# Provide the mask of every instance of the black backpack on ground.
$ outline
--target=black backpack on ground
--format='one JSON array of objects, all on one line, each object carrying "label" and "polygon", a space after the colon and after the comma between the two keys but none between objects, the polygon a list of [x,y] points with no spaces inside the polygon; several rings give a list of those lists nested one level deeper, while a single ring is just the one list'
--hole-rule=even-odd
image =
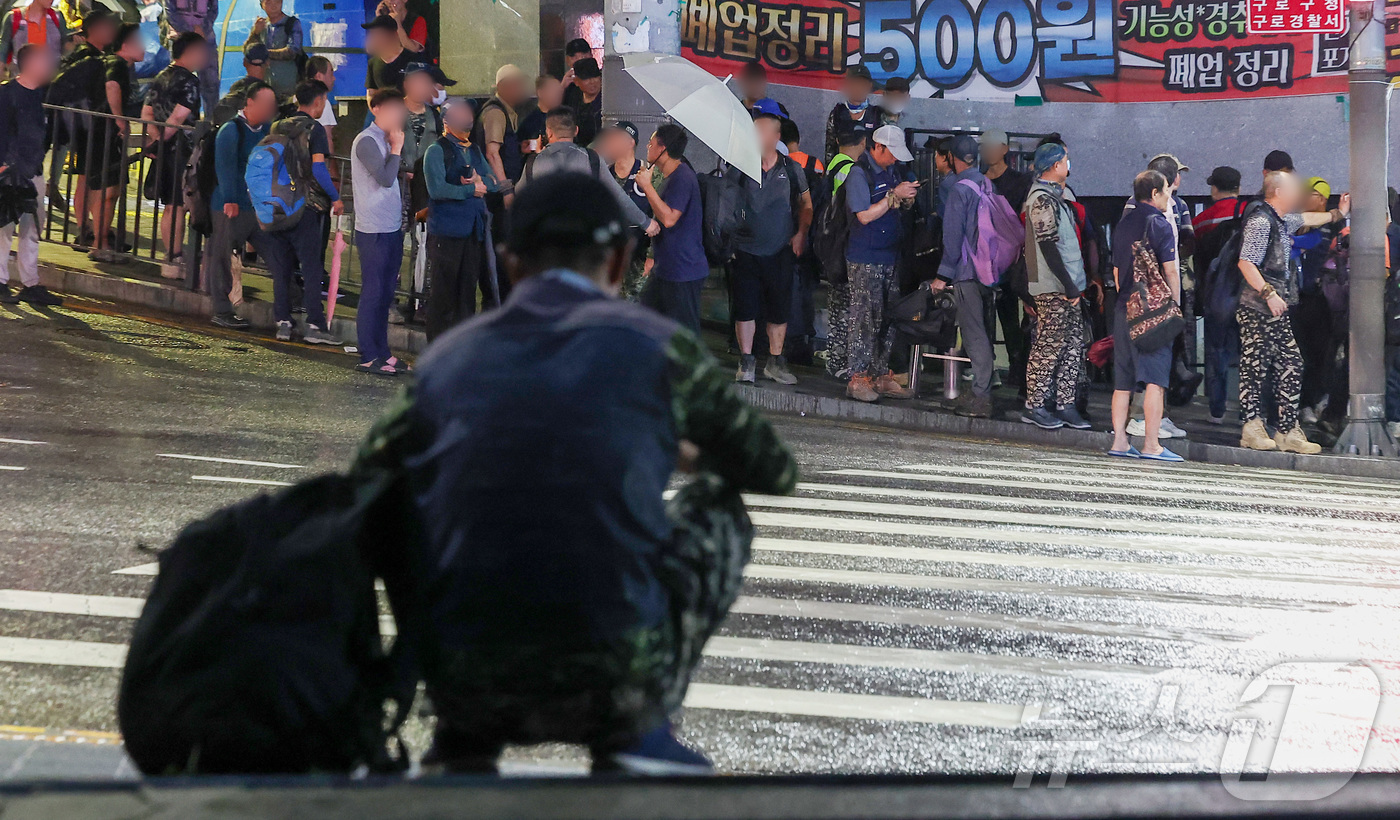
[{"label": "black backpack on ground", "polygon": [[[851,229],[851,215],[847,206],[846,188],[844,184],[835,190],[827,200],[823,209],[815,214],[812,232],[812,248],[820,264],[824,278],[830,285],[841,285],[847,283],[846,251]],[[828,169],[827,182],[833,185],[840,170],[855,163],[832,164]]]},{"label": "black backpack on ground", "polygon": [[[412,704],[418,679],[414,635],[418,635],[411,544],[417,543],[416,517],[400,512],[413,507],[397,476],[379,471],[352,476],[326,474],[272,494],[255,496],[188,525],[159,557],[160,572],[133,633],[118,695],[118,718],[127,753],[147,775],[177,774],[350,772],[364,765],[374,772],[400,770],[408,760],[388,753],[388,742]],[[399,628],[392,650],[383,650],[375,577],[382,578]],[[386,714],[385,701],[396,703],[392,714]]]},{"label": "black backpack on ground", "polygon": [[896,329],[903,334],[909,343],[929,346],[946,351],[956,346],[957,336],[956,307],[952,294],[946,290],[936,293],[926,285],[920,285],[911,293],[895,301],[889,308],[890,318]]}]

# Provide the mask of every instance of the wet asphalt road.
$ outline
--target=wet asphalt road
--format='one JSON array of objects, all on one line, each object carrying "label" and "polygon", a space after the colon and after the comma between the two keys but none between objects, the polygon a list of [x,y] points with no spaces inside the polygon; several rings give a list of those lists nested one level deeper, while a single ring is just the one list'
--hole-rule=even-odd
[{"label": "wet asphalt road", "polygon": [[[1371,731],[1377,691],[1395,692],[1400,660],[1400,485],[1217,466],[1150,467],[1073,452],[965,441],[784,417],[776,422],[803,464],[805,483],[793,499],[753,498],[750,506],[760,534],[745,591],[695,679],[681,724],[685,738],[732,772],[823,772],[1214,771],[1243,757],[1252,728],[1282,736],[1273,769],[1346,769],[1364,750],[1363,769],[1400,770],[1400,720],[1386,699]],[[0,725],[0,779],[132,777],[116,739],[113,701],[124,642],[150,582],[151,548],[165,544],[184,522],[270,485],[340,468],[397,385],[352,373],[350,356],[168,322],[120,317],[88,304],[52,313],[0,305]],[[512,751],[511,772],[570,772],[583,764],[577,750],[547,747]],[[1264,699],[1242,709],[1246,685],[1278,663],[1325,662],[1276,672]]]}]

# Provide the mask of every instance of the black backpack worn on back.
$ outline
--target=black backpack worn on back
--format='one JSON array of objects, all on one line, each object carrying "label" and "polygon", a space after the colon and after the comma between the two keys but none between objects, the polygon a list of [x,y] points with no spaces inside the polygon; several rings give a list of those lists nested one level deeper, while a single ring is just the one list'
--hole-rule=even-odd
[{"label": "black backpack worn on back", "polygon": [[101,53],[96,53],[77,60],[64,68],[49,85],[45,99],[46,103],[51,105],[89,110],[95,109],[98,103],[105,100],[105,71],[104,58]]},{"label": "black backpack worn on back", "polygon": [[702,240],[708,262],[713,266],[724,265],[733,255],[738,230],[746,223],[749,198],[736,176],[724,172],[720,166],[712,172],[696,175],[699,183],[703,220]]},{"label": "black backpack worn on back", "polygon": [[[847,283],[846,251],[851,229],[851,217],[847,203],[846,188],[844,184],[833,192],[822,210],[816,212],[812,232],[812,246],[827,282],[833,285],[841,285]],[[833,186],[840,170],[855,164],[854,162],[834,164],[828,168],[827,182]]]},{"label": "black backpack worn on back", "polygon": [[[1243,224],[1261,203],[1252,202],[1244,207],[1239,217],[1223,224],[1212,233],[1219,235],[1220,250],[1207,270],[1205,280],[1205,315],[1216,322],[1227,323],[1233,319],[1239,304],[1243,280],[1239,267],[1239,259],[1242,248]],[[1271,232],[1270,245],[1276,240]]]},{"label": "black backpack worn on back", "polygon": [[182,184],[185,206],[189,215],[189,227],[203,236],[210,236],[212,229],[211,199],[218,182],[215,163],[215,146],[218,128],[206,122],[199,122],[191,135],[192,147]]},{"label": "black backpack worn on back", "polygon": [[[159,557],[160,572],[133,632],[116,706],[127,753],[147,775],[176,774],[350,772],[364,765],[373,771],[394,771],[407,763],[388,754],[388,741],[412,704],[418,677],[413,650],[418,631],[410,544],[417,543],[416,518],[399,512],[412,506],[396,473],[373,471],[350,476],[326,475],[243,501],[187,526]],[[391,651],[383,650],[375,578],[383,578],[399,630]],[[391,719],[386,719],[385,700],[397,704]]]}]

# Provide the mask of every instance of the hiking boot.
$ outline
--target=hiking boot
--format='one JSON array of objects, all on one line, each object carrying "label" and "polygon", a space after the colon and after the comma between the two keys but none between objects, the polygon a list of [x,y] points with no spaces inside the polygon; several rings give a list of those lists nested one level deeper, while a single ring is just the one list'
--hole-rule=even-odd
[{"label": "hiking boot", "polygon": [[49,291],[43,285],[34,285],[22,288],[16,296],[18,301],[37,306],[59,306],[63,304],[63,299]]},{"label": "hiking boot", "polygon": [[275,336],[276,340],[281,341],[290,341],[292,337],[292,323],[289,321],[278,321]]},{"label": "hiking boot", "polygon": [[1300,426],[1296,426],[1285,435],[1282,431],[1276,433],[1273,441],[1279,451],[1313,455],[1321,452],[1321,445],[1309,441]]},{"label": "hiking boot", "polygon": [[788,385],[794,385],[799,380],[790,371],[785,357],[781,355],[770,356],[765,366],[763,373],[765,377],[781,384]]},{"label": "hiking boot", "polygon": [[866,376],[855,376],[849,381],[847,389],[847,396],[862,402],[874,402],[878,400],[879,396],[871,379]]},{"label": "hiking boot", "polygon": [[990,418],[992,413],[992,401],[990,396],[980,397],[970,393],[963,393],[954,401],[952,409],[955,415],[972,418]]},{"label": "hiking boot", "polygon": [[1055,417],[1063,421],[1065,425],[1073,429],[1084,430],[1091,429],[1092,425],[1073,405],[1054,412]]},{"label": "hiking boot", "polygon": [[18,300],[11,287],[8,283],[0,283],[0,303],[7,304],[17,304]]},{"label": "hiking boot", "polygon": [[232,311],[217,314],[211,318],[211,323],[216,326],[228,329],[241,330],[246,330],[251,326],[250,322]]},{"label": "hiking boot", "polygon": [[308,324],[303,335],[303,342],[310,344],[321,344],[325,345],[338,346],[342,344],[342,340],[329,332],[313,325]]},{"label": "hiking boot", "polygon": [[894,399],[910,399],[914,397],[913,391],[899,384],[892,375],[886,374],[875,381],[875,388],[881,396]]},{"label": "hiking boot", "polygon": [[1246,423],[1243,428],[1240,442],[1240,446],[1245,448],[1262,451],[1269,451],[1277,449],[1278,445],[1275,440],[1269,437],[1263,420],[1258,417]]},{"label": "hiking boot", "polygon": [[739,364],[736,371],[735,378],[736,382],[753,384],[755,382],[756,364],[755,356],[750,354],[746,355],[741,354]]},{"label": "hiking boot", "polygon": [[1065,426],[1065,422],[1043,407],[1027,408],[1021,415],[1021,422],[1034,425],[1044,430],[1054,430]]}]

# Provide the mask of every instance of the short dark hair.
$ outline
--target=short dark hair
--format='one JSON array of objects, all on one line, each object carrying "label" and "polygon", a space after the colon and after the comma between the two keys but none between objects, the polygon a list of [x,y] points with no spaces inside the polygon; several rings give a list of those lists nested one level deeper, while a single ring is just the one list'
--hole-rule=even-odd
[{"label": "short dark hair", "polygon": [[120,22],[120,19],[107,9],[100,7],[88,13],[81,21],[81,31],[86,37],[92,29],[101,24],[106,23],[110,23],[115,26]]},{"label": "short dark hair", "polygon": [[566,106],[552,110],[546,114],[546,125],[549,130],[562,133],[576,132],[578,128],[574,111]]},{"label": "short dark hair", "polygon": [[1178,177],[1180,172],[1180,167],[1176,160],[1168,156],[1159,156],[1151,161],[1147,169],[1155,171],[1164,177],[1169,185],[1175,181]]},{"label": "short dark hair", "polygon": [[35,56],[41,54],[49,48],[45,45],[36,43],[28,43],[20,48],[16,55],[16,64],[19,70],[23,71],[26,63]]},{"label": "short dark hair", "polygon": [[276,91],[269,83],[259,80],[254,80],[247,84],[243,90],[245,107],[260,92],[264,90]]},{"label": "short dark hair", "polygon": [[795,122],[789,118],[783,118],[781,122],[780,131],[780,138],[783,143],[791,143],[800,142],[800,132]]},{"label": "short dark hair", "polygon": [[[404,93],[398,89],[390,87],[378,89],[372,96],[370,100],[370,108],[373,109],[385,104],[397,101],[401,103],[404,101]],[[325,84],[321,84],[323,89]]]},{"label": "short dark hair", "polygon": [[1059,132],[1053,132],[1042,137],[1038,142],[1036,147],[1038,148],[1044,145],[1051,144],[1056,144],[1067,147],[1066,143]]},{"label": "short dark hair", "polygon": [[307,58],[303,73],[305,79],[314,79],[316,76],[325,72],[334,70],[334,65],[328,58],[323,55],[314,55]]},{"label": "short dark hair", "polygon": [[1141,202],[1149,202],[1158,191],[1165,191],[1168,186],[1168,182],[1165,176],[1157,170],[1149,169],[1138,174],[1134,179],[1133,190],[1135,200]]},{"label": "short dark hair", "polygon": [[592,54],[592,48],[588,41],[582,38],[575,38],[567,43],[565,47],[565,55],[568,56],[585,53]]},{"label": "short dark hair", "polygon": [[207,46],[208,42],[199,32],[189,31],[178,34],[172,41],[169,50],[172,60],[179,60],[189,48],[199,45]]},{"label": "short dark hair", "polygon": [[767,78],[767,72],[762,62],[755,60],[744,63],[740,71],[740,76],[744,78]]},{"label": "short dark hair", "polygon": [[327,95],[329,90],[325,84],[318,80],[308,79],[297,84],[294,94],[298,107],[304,107],[312,105],[316,99]]},{"label": "short dark hair", "polygon": [[658,142],[672,159],[679,160],[684,159],[685,151],[688,145],[688,134],[683,127],[675,123],[666,122],[659,125],[654,134]]},{"label": "short dark hair", "polygon": [[850,126],[843,127],[839,126],[836,129],[836,140],[839,147],[848,147],[856,145],[863,145],[866,141],[866,132],[860,129]]},{"label": "short dark hair", "polygon": [[119,25],[113,44],[113,50],[119,50],[121,46],[134,36],[141,37],[141,24],[133,22],[124,22]]}]

